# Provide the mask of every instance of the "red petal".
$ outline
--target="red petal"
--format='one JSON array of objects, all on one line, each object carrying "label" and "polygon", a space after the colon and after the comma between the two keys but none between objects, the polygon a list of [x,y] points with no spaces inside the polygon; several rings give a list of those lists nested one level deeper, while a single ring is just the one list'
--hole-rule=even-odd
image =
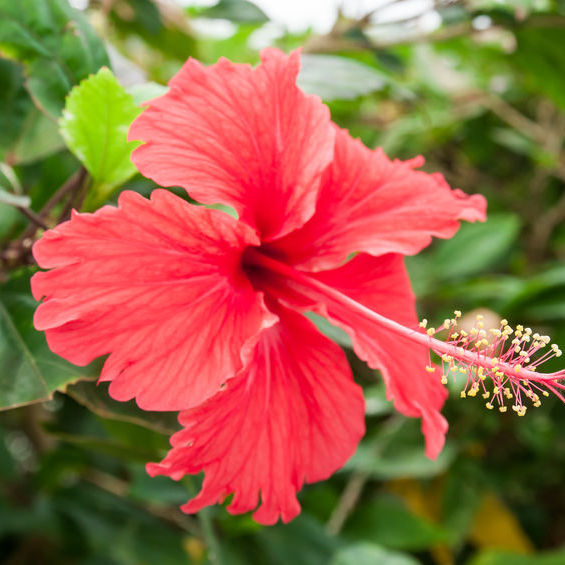
[{"label": "red petal", "polygon": [[[428,349],[391,333],[359,313],[320,294],[314,289],[306,290],[292,282],[266,272],[262,274],[263,287],[270,296],[300,311],[312,310],[326,317],[333,323],[343,329],[351,336],[355,352],[373,368],[380,369],[386,384],[388,398],[394,400],[395,408],[406,416],[422,418],[422,430],[426,440],[426,453],[431,458],[437,457],[443,448],[448,424],[440,412],[447,394],[440,381],[441,374],[426,372],[425,367],[430,364]],[[401,255],[389,254],[377,257],[362,253],[338,269],[309,275],[372,310],[409,328],[419,331],[415,308],[415,300]]]},{"label": "red petal", "polygon": [[39,265],[52,271],[36,273],[31,282],[35,299],[46,298],[36,311],[34,322],[37,329],[45,330],[50,349],[75,364],[83,365],[109,352],[100,380],[112,381],[109,392],[116,400],[128,400],[135,397],[141,408],[155,410],[177,410],[192,406],[215,394],[221,384],[242,368],[262,328],[272,324],[277,319],[266,311],[261,295],[255,292],[239,267],[242,249],[258,241],[251,229],[223,213],[191,205],[165,190],[153,191],[150,202],[133,191],[120,194],[119,208],[107,206],[93,214],[74,214],[72,219],[47,232],[32,250]]},{"label": "red petal", "polygon": [[275,49],[267,49],[261,53],[263,63],[253,70],[249,65],[234,64],[224,59],[207,68],[191,58],[170,82],[170,92],[148,103],[149,107],[131,126],[129,138],[146,141],[133,154],[133,160],[141,172],[163,186],[183,186],[195,200],[205,203],[223,203],[234,207],[242,220],[260,231],[264,240],[280,236],[304,224],[314,213],[320,175],[333,156],[334,131],[330,124],[329,111],[317,97],[307,96],[295,85],[300,63],[297,50],[288,56]]},{"label": "red petal", "polygon": [[380,149],[371,151],[358,140],[352,139],[347,131],[340,129],[337,133],[334,160],[323,177],[315,214],[305,227],[272,244],[291,262],[305,269],[320,270],[333,268],[344,262],[352,252],[364,251],[374,255],[380,255],[391,252],[409,255],[415,254],[430,243],[432,236],[447,238],[452,236],[459,227],[459,220],[485,221],[486,201],[481,195],[468,196],[459,190],[451,190],[441,175],[415,171],[413,167],[422,165],[423,159],[415,159],[408,162],[390,161]]},{"label": "red petal", "polygon": [[352,380],[350,369],[340,348],[320,334],[307,319],[288,310],[279,313],[281,322],[263,333],[255,351],[255,357],[241,375],[227,383],[227,388],[201,406],[181,414],[180,421],[186,428],[174,435],[171,441],[173,447],[162,463],[147,465],[151,475],[164,474],[178,479],[187,474],[206,472],[201,492],[182,508],[187,512],[195,512],[207,505],[220,502],[230,493],[235,493],[228,509],[234,515],[256,509],[261,494],[261,504],[253,517],[260,523],[273,524],[281,517],[285,523],[294,518],[301,510],[295,494],[304,483],[325,479],[344,464],[353,453],[364,432],[364,403],[361,389]]}]

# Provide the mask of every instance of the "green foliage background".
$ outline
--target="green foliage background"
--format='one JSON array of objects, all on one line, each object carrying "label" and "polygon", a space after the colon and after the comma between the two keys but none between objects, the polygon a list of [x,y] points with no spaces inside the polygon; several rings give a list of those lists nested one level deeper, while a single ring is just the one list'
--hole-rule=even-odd
[{"label": "green foliage background", "polygon": [[[48,352],[43,335],[33,329],[29,276],[35,270],[29,249],[41,230],[67,218],[72,208],[90,211],[114,200],[123,187],[147,194],[155,187],[131,167],[126,132],[142,101],[157,95],[189,55],[211,64],[221,55],[239,62],[258,62],[258,31],[274,27],[262,11],[246,0],[222,0],[210,8],[186,8],[161,0],[91,0],[86,11],[73,10],[65,0],[0,0],[0,403],[0,560],[7,564],[233,564],[354,565],[377,564],[559,565],[565,563],[565,407],[554,398],[522,418],[487,411],[479,400],[461,400],[455,386],[445,411],[451,425],[447,448],[437,462],[426,460],[417,423],[395,414],[385,399],[378,375],[350,356],[355,375],[366,391],[368,433],[352,460],[330,480],[305,487],[299,495],[304,511],[292,524],[263,528],[246,516],[230,517],[222,507],[209,508],[196,516],[184,516],[177,508],[198,489],[198,477],[177,482],[145,475],[144,462],[160,460],[176,424],[174,415],[143,413],[133,405],[110,401],[103,385],[92,384],[100,365],[77,369]],[[330,34],[280,32],[271,43],[286,50],[304,46],[301,86],[328,102],[334,120],[372,147],[380,145],[393,157],[427,156],[427,171],[442,171],[453,186],[488,196],[490,217],[486,224],[464,225],[453,240],[438,242],[408,262],[422,316],[441,322],[454,308],[529,325],[565,346],[565,2],[559,0],[470,0],[435,2],[442,26],[432,32],[422,32],[411,18],[388,25],[340,17]],[[230,37],[215,40],[200,32],[199,18],[231,21]]]}]

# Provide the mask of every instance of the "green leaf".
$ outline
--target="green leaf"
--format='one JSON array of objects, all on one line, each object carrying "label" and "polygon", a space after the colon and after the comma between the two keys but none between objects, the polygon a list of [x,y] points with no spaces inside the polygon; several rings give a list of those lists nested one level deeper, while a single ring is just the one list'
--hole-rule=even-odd
[{"label": "green leaf", "polygon": [[333,325],[323,317],[313,312],[306,312],[306,317],[310,319],[322,333],[335,342],[342,346],[352,348],[352,342],[350,337],[345,331],[338,327]]},{"label": "green leaf", "polygon": [[239,23],[264,23],[268,21],[266,14],[257,6],[248,0],[220,0],[219,3],[201,12],[199,15],[206,18],[225,19]]},{"label": "green leaf", "polygon": [[514,62],[523,73],[526,81],[533,89],[546,95],[554,101],[556,105],[565,111],[565,86],[562,79],[565,72],[565,49],[555,48],[563,42],[563,29],[559,27],[551,28],[538,28],[532,27],[516,30],[515,35],[518,42],[518,47],[514,55]]},{"label": "green leaf", "polygon": [[0,115],[0,160],[4,160],[11,165],[28,163],[44,157],[59,150],[64,147],[64,142],[59,134],[56,123],[47,117],[35,107],[24,86],[24,79],[21,65],[12,62],[4,59],[0,59],[0,107],[2,111]]},{"label": "green leaf", "polygon": [[463,224],[457,234],[450,240],[439,242],[434,253],[426,258],[431,262],[429,266],[440,280],[463,277],[478,273],[495,264],[511,250],[518,236],[521,225],[519,218],[515,215],[499,213],[490,215],[486,223]]},{"label": "green leaf", "polygon": [[0,204],[3,204],[18,207],[29,207],[31,201],[29,196],[23,195],[17,195],[6,191],[0,187]]},{"label": "green leaf", "polygon": [[131,95],[136,106],[141,106],[143,103],[155,98],[163,95],[168,91],[168,87],[154,82],[145,83],[134,85],[126,90]]},{"label": "green leaf", "polygon": [[304,54],[301,58],[302,67],[297,81],[299,86],[308,93],[317,95],[326,100],[343,99],[350,100],[382,89],[387,82],[386,77],[371,67],[357,61],[340,56],[313,54]]},{"label": "green leaf", "polygon": [[93,190],[98,200],[103,201],[120,185],[134,175],[136,170],[130,158],[131,152],[140,142],[127,142],[127,132],[132,120],[141,113],[141,109],[135,105],[133,97],[126,92],[109,69],[103,67],[97,74],[91,76],[73,89],[67,99],[60,125],[62,134],[69,148],[85,166],[94,180],[95,185]]},{"label": "green leaf", "polygon": [[22,70],[20,66],[10,61],[0,58],[0,107],[2,110],[0,113],[0,160],[3,160],[5,152],[10,148],[21,127],[21,125],[31,105],[31,101],[27,95],[23,83],[23,79]]},{"label": "green leaf", "polygon": [[34,311],[37,304],[31,296],[29,288],[29,276],[22,274],[6,284],[0,287],[0,410],[46,400],[52,397],[54,392],[64,390],[68,384],[84,377],[93,372],[93,368],[77,368],[52,353],[48,348],[43,334],[34,329],[32,320]]},{"label": "green leaf", "polygon": [[416,420],[402,418],[398,416],[390,420],[387,427],[382,428],[380,434],[375,438],[362,441],[355,454],[346,465],[346,469],[353,469],[360,472],[369,473],[372,477],[380,479],[416,478],[430,478],[442,473],[449,467],[455,456],[455,450],[449,443],[437,458],[432,460],[425,456],[424,441],[420,431],[420,423]]},{"label": "green leaf", "polygon": [[70,7],[66,0],[24,0],[17,2],[10,0],[0,0],[0,52],[5,56],[18,60],[24,64],[27,78],[26,86],[37,106],[53,117],[57,117],[62,110],[65,96],[72,86],[92,72],[109,63],[103,43],[96,35],[83,15]]},{"label": "green leaf", "polygon": [[388,494],[384,494],[363,504],[348,521],[344,533],[348,537],[361,540],[369,539],[388,548],[404,550],[418,550],[425,549],[447,540],[447,534],[443,529],[424,518],[416,515],[409,510],[399,498]]},{"label": "green leaf", "polygon": [[410,556],[385,549],[380,546],[370,542],[361,542],[363,543],[353,544],[342,549],[337,552],[329,564],[331,565],[418,565],[419,562]]},{"label": "green leaf", "polygon": [[318,522],[308,515],[303,514],[288,524],[278,524],[272,527],[261,529],[257,537],[258,542],[262,547],[264,553],[267,557],[266,562],[276,565],[323,565],[327,564],[333,551],[337,548],[338,544],[337,540],[329,535]]}]

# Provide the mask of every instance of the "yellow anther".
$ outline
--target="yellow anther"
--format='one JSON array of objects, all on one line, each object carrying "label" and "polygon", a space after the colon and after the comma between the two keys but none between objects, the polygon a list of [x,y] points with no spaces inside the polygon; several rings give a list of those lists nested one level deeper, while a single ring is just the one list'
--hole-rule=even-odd
[{"label": "yellow anther", "polygon": [[544,397],[548,397],[550,396],[548,391],[544,391],[546,390],[542,391],[542,393]]},{"label": "yellow anther", "polygon": [[465,391],[461,391],[460,396],[462,398],[466,398],[466,393]]},{"label": "yellow anther", "polygon": [[521,364],[518,364],[514,367],[515,371],[515,372],[519,372],[520,371],[522,367]]},{"label": "yellow anther", "polygon": [[434,330],[436,329],[432,327],[428,329],[427,328],[427,333],[429,336],[433,336],[434,335],[436,330]]},{"label": "yellow anther", "polygon": [[494,406],[491,404],[493,403],[487,402],[485,405],[487,409],[492,410]]},{"label": "yellow anther", "polygon": [[523,325],[519,324],[516,327],[517,330],[519,331],[523,331],[524,329]]},{"label": "yellow anther", "polygon": [[535,406],[536,408],[541,406],[541,402],[542,401],[538,400],[533,403],[534,408]]},{"label": "yellow anther", "polygon": [[444,362],[450,362],[453,358],[453,357],[449,355],[444,353],[441,357]]},{"label": "yellow anther", "polygon": [[427,366],[425,367],[426,371],[431,373],[435,372],[435,367],[429,366]]},{"label": "yellow anther", "polygon": [[443,385],[447,385],[448,384],[448,380],[446,376],[444,375],[443,377],[442,375],[441,382]]},{"label": "yellow anther", "polygon": [[452,321],[451,319],[445,319],[443,323],[444,327],[448,329],[451,325]]},{"label": "yellow anther", "polygon": [[462,312],[458,310],[456,310],[455,309],[454,314],[456,318],[460,318],[462,314]]},{"label": "yellow anther", "polygon": [[507,411],[507,407],[505,406],[500,406],[499,409],[500,412],[503,413]]},{"label": "yellow anther", "polygon": [[528,336],[532,334],[532,329],[528,327],[523,331],[528,335]]},{"label": "yellow anther", "polygon": [[452,334],[451,337],[453,339],[457,339],[459,336],[460,335],[456,332]]},{"label": "yellow anther", "polygon": [[504,319],[503,318],[500,322],[500,325],[503,327],[508,325],[508,320]]},{"label": "yellow anther", "polygon": [[520,353],[521,352],[521,348],[518,346],[517,345],[514,349],[514,350],[516,353]]},{"label": "yellow anther", "polygon": [[493,389],[493,393],[494,395],[499,394],[500,390],[498,386],[495,386]]},{"label": "yellow anther", "polygon": [[526,406],[522,406],[520,410],[516,413],[518,413],[518,416],[524,416],[526,414],[527,408]]},{"label": "yellow anther", "polygon": [[483,399],[489,398],[490,394],[489,392],[484,392],[482,395]]},{"label": "yellow anther", "polygon": [[461,330],[460,333],[461,337],[467,337],[468,335],[468,334],[465,330]]},{"label": "yellow anther", "polygon": [[427,319],[423,319],[419,324],[419,325],[421,328],[425,328],[427,327],[427,323],[428,323]]},{"label": "yellow anther", "polygon": [[484,328],[484,323],[482,322],[478,322],[477,325],[480,329]]}]

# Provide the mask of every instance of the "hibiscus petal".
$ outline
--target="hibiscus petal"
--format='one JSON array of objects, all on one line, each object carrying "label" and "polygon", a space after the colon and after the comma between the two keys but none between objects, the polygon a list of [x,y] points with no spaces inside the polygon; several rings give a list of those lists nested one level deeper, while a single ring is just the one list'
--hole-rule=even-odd
[{"label": "hibiscus petal", "polygon": [[421,157],[407,162],[390,161],[381,149],[370,150],[344,130],[337,130],[334,160],[323,176],[315,214],[302,228],[271,244],[289,261],[303,269],[320,270],[335,268],[353,252],[364,251],[374,255],[389,253],[415,254],[430,243],[432,236],[449,238],[458,230],[459,220],[485,221],[486,201],[481,195],[468,196],[459,190],[451,190],[440,174],[429,174],[413,169],[423,164]]},{"label": "hibiscus petal", "polygon": [[74,214],[72,219],[47,232],[34,246],[33,251],[39,266],[53,270],[37,273],[32,279],[32,290],[36,299],[45,298],[34,315],[36,329],[45,330],[49,346],[56,353],[76,364],[83,365],[109,352],[100,380],[111,381],[110,394],[117,400],[136,398],[140,407],[152,410],[178,410],[197,404],[212,395],[245,364],[262,330],[277,319],[264,308],[262,295],[255,292],[240,268],[241,253],[247,245],[257,243],[256,233],[224,213],[191,205],[166,190],[156,190],[149,201],[133,191],[120,194],[119,208],[107,206],[93,214]]},{"label": "hibiscus petal", "polygon": [[[444,446],[447,423],[440,412],[448,392],[441,384],[439,372],[431,373],[425,369],[430,363],[429,350],[383,328],[369,318],[343,304],[329,298],[313,288],[307,289],[293,282],[265,272],[262,276],[264,290],[284,304],[300,311],[312,310],[327,318],[350,335],[356,354],[373,368],[380,369],[386,385],[388,398],[394,401],[395,408],[406,416],[422,418],[422,429],[426,442],[426,453],[432,459],[438,456]],[[409,328],[419,331],[415,307],[415,300],[402,256],[397,254],[389,254],[377,257],[361,253],[344,265],[333,270],[310,274],[311,277],[329,286],[370,309]]]},{"label": "hibiscus petal", "polygon": [[334,134],[328,110],[317,97],[305,95],[295,84],[300,65],[299,54],[297,50],[288,56],[276,49],[266,49],[261,54],[262,64],[253,70],[249,65],[235,64],[223,59],[208,68],[190,58],[178,74],[171,80],[168,94],[148,102],[149,108],[130,126],[129,139],[141,139],[146,143],[134,151],[132,159],[141,172],[163,186],[183,186],[195,200],[205,203],[221,203],[235,207],[242,220],[259,230],[263,240],[279,237],[304,224],[314,213],[320,175],[332,159]]},{"label": "hibiscus petal", "polygon": [[206,473],[201,492],[182,508],[187,512],[196,512],[204,506],[222,501],[230,493],[235,494],[228,509],[233,515],[255,509],[261,495],[261,504],[253,516],[260,523],[273,524],[281,517],[285,523],[294,518],[301,510],[295,494],[304,483],[325,479],[344,464],[353,453],[364,432],[364,403],[361,388],[354,383],[344,354],[340,348],[319,333],[308,320],[288,310],[279,313],[280,322],[264,332],[256,348],[253,360],[241,374],[227,383],[227,387],[200,407],[181,413],[180,422],[186,427],[171,438],[173,447],[162,463],[147,465],[150,475],[164,474],[179,480],[184,474]]}]

